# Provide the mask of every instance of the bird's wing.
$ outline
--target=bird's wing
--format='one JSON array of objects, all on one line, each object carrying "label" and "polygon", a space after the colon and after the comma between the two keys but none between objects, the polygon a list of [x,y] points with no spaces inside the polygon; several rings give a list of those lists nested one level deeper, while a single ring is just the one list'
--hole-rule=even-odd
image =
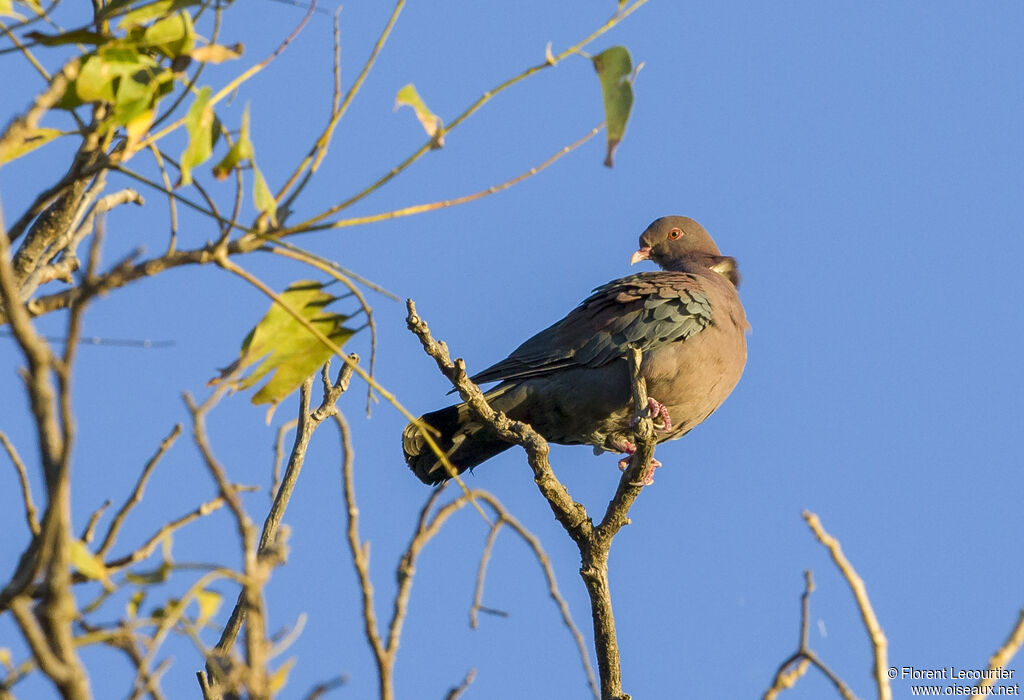
[{"label": "bird's wing", "polygon": [[645,352],[669,343],[684,340],[708,327],[712,321],[712,308],[697,276],[683,272],[660,271],[642,273],[613,281],[598,288],[565,318],[527,340],[507,358],[472,377],[477,383],[534,377],[575,366],[598,367],[625,356],[629,347],[637,347]]}]

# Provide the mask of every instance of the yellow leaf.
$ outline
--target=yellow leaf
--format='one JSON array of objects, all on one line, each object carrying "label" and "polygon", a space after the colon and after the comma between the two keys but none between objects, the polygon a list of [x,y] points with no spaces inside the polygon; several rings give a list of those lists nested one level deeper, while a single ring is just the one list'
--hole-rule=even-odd
[{"label": "yellow leaf", "polygon": [[71,562],[75,569],[88,578],[101,581],[107,586],[111,585],[109,577],[109,572],[101,560],[89,550],[86,544],[80,540],[73,540],[71,543]]},{"label": "yellow leaf", "polygon": [[409,106],[413,108],[419,121],[429,136],[434,139],[436,149],[444,146],[443,129],[443,123],[440,117],[429,110],[418,93],[414,85],[410,83],[401,88],[396,96],[395,110],[403,106]]},{"label": "yellow leaf", "polygon": [[12,655],[10,649],[6,648],[0,648],[0,663],[9,671],[13,671],[13,660]]},{"label": "yellow leaf", "polygon": [[295,656],[287,660],[273,673],[269,679],[270,693],[275,694],[283,688],[287,682],[289,674],[296,661]]},{"label": "yellow leaf", "polygon": [[10,17],[18,21],[24,21],[25,18],[21,15],[13,11],[13,8],[11,0],[0,0],[0,17]]},{"label": "yellow leaf", "polygon": [[222,603],[222,596],[214,591],[206,590],[201,590],[196,595],[196,600],[200,609],[200,613],[196,620],[196,626],[201,629],[213,615],[217,613]]},{"label": "yellow leaf", "polygon": [[129,619],[133,619],[137,617],[139,609],[146,595],[144,590],[137,590],[132,596],[126,605],[126,612]]},{"label": "yellow leaf", "polygon": [[0,151],[0,165],[9,162],[38,148],[49,142],[62,134],[59,130],[50,128],[38,127],[28,131],[21,140],[7,146]]},{"label": "yellow leaf", "polygon": [[155,107],[146,110],[127,122],[125,126],[126,136],[126,140],[124,148],[126,156],[134,153],[137,149],[138,144],[141,140],[148,132],[153,123],[156,112]]},{"label": "yellow leaf", "polygon": [[213,44],[196,48],[190,52],[191,58],[197,61],[217,64],[225,61],[237,59],[242,55],[243,47],[241,42],[230,47],[222,45]]}]

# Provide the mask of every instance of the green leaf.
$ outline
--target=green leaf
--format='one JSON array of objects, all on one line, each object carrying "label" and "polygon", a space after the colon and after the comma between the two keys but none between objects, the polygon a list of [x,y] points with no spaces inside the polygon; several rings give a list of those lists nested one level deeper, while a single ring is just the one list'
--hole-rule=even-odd
[{"label": "green leaf", "polygon": [[221,606],[223,600],[221,595],[213,591],[207,590],[201,590],[196,595],[196,600],[200,609],[200,613],[195,622],[197,628],[203,628],[212,616],[215,615]]},{"label": "green leaf", "polygon": [[72,540],[70,546],[70,559],[72,564],[77,571],[88,578],[101,581],[108,586],[110,585],[109,573],[102,560],[92,553],[86,544],[80,540]]},{"label": "green leaf", "polygon": [[434,139],[434,148],[441,148],[444,144],[443,120],[428,109],[414,85],[410,83],[401,88],[396,95],[395,110],[403,106],[408,106],[414,109],[417,118],[429,136]]},{"label": "green leaf", "polygon": [[10,144],[0,150],[0,165],[10,162],[48,143],[62,134],[60,130],[42,127],[37,127],[30,130],[23,135],[20,141]]},{"label": "green leaf", "polygon": [[[213,167],[213,175],[219,180],[226,178],[233,169],[237,168],[243,160],[252,160],[254,153],[250,137],[250,117],[249,107],[247,103],[242,116],[239,135],[225,156]],[[276,200],[273,206],[276,213]]]},{"label": "green leaf", "polygon": [[[252,330],[243,342],[239,359],[226,369],[215,382],[230,375],[239,367],[249,367],[259,363],[248,375],[237,382],[237,388],[245,389],[255,385],[269,375],[269,379],[251,399],[254,404],[269,403],[275,405],[295,390],[308,377],[327,361],[333,352],[275,302],[264,317]],[[324,291],[320,282],[303,280],[294,283],[281,294],[282,301],[315,326],[337,346],[341,346],[355,331],[342,325],[350,316],[325,311],[324,307],[337,299]]]},{"label": "green leaf", "polygon": [[[144,3],[137,8],[124,14],[118,26],[123,29],[142,24],[154,18],[167,15],[187,7],[200,4],[200,0],[158,0],[154,2]],[[106,18],[112,16],[120,9],[130,4],[134,0],[114,0],[105,9],[102,17]]]},{"label": "green leaf", "polygon": [[607,136],[607,153],[604,165],[612,168],[614,152],[624,135],[633,102],[633,90],[631,78],[632,64],[629,52],[624,46],[614,46],[593,57],[593,64],[599,76],[602,91],[605,115]]},{"label": "green leaf", "polygon": [[186,116],[186,126],[189,136],[189,142],[181,157],[179,186],[187,185],[192,183],[191,170],[204,162],[212,155],[214,115],[212,108],[209,104],[211,91],[209,85],[201,88],[195,101]]},{"label": "green leaf", "polygon": [[253,172],[253,194],[254,204],[258,211],[267,215],[273,225],[277,225],[276,217],[277,205],[275,197],[269,188],[261,172],[253,160],[252,166]]},{"label": "green leaf", "polygon": [[36,31],[26,33],[25,37],[45,46],[54,46],[80,43],[84,44],[99,45],[114,39],[110,36],[83,28],[52,35]]},{"label": "green leaf", "polygon": [[78,98],[83,102],[114,102],[114,85],[113,81],[116,74],[109,63],[101,56],[96,53],[87,58],[83,64],[75,81],[75,88]]},{"label": "green leaf", "polygon": [[158,50],[172,58],[180,55],[187,54],[193,49],[195,41],[195,33],[190,15],[186,12],[179,12],[158,21],[146,28],[138,44]]}]

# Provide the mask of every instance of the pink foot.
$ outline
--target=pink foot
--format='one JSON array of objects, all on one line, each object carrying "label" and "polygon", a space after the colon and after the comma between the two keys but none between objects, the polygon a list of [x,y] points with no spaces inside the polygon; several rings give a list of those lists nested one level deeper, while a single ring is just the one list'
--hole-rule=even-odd
[{"label": "pink foot", "polygon": [[[648,414],[653,420],[655,429],[666,433],[672,429],[672,421],[667,407],[659,402],[655,398],[648,397]],[[632,424],[636,424],[635,418]]]},{"label": "pink foot", "polygon": [[[653,398],[648,397],[648,406],[651,417],[655,423],[655,427],[665,432],[671,431],[672,425],[671,417],[666,406]],[[659,417],[661,421],[661,427],[657,426]]]},{"label": "pink foot", "polygon": [[[652,457],[647,469],[643,474],[640,482],[629,482],[634,486],[648,486],[654,483],[653,476],[655,469],[662,467],[662,463],[656,459]],[[630,457],[619,460],[619,467],[620,471],[624,471],[628,466]]]},{"label": "pink foot", "polygon": [[620,471],[624,471],[631,457],[635,453],[636,449],[635,444],[623,438],[612,442],[612,447],[617,450],[626,454],[627,456],[620,460],[618,464]]}]

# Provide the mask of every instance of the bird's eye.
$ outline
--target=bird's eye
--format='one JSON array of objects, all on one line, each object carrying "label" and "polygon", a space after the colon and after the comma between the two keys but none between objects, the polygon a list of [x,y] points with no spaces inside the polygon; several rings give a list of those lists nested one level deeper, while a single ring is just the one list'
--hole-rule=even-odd
[{"label": "bird's eye", "polygon": [[677,228],[672,228],[669,233],[669,237],[674,240],[679,238],[682,234],[681,230]]}]

